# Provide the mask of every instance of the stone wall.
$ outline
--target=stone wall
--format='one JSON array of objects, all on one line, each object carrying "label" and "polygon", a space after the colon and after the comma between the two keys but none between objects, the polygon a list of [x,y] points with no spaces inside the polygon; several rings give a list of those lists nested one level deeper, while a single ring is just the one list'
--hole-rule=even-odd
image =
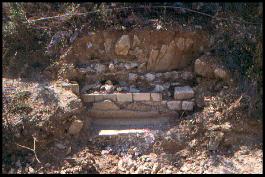
[{"label": "stone wall", "polygon": [[166,31],[160,31],[144,30],[140,31],[135,30],[126,32],[127,31],[103,31],[89,32],[76,39],[68,53],[64,56],[66,61],[76,64],[85,63],[94,59],[111,60],[115,59],[120,60],[132,60],[139,63],[146,63],[147,71],[169,71],[175,69],[181,69],[187,66],[203,52],[208,47],[209,36],[202,31],[186,32],[176,30],[174,31],[170,30]]}]

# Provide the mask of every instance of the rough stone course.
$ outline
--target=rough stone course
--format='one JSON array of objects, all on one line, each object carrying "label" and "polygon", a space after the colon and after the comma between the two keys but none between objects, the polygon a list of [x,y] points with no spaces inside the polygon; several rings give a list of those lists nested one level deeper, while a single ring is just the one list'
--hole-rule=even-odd
[{"label": "rough stone course", "polygon": [[133,93],[133,100],[136,101],[150,101],[150,93]]},{"label": "rough stone course", "polygon": [[175,87],[174,94],[174,99],[179,100],[189,99],[194,97],[194,93],[193,89],[189,86],[186,86],[182,87]]}]

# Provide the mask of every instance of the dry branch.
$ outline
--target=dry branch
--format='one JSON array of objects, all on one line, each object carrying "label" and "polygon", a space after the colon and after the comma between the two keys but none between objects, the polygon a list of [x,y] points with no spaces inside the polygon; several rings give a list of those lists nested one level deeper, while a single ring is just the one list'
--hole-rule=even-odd
[{"label": "dry branch", "polygon": [[20,147],[27,149],[33,152],[38,163],[41,163],[37,156],[36,151],[36,139],[37,138],[33,137],[34,142],[33,143],[33,149],[30,148],[16,143],[15,144]]}]

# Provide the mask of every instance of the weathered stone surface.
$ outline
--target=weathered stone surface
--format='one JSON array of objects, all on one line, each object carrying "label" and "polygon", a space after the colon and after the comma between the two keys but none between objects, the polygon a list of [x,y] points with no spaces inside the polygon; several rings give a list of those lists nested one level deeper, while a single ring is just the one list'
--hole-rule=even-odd
[{"label": "weathered stone surface", "polygon": [[109,70],[111,71],[115,70],[115,65],[112,63],[110,63],[109,66]]},{"label": "weathered stone surface", "polygon": [[95,102],[95,96],[91,94],[83,94],[82,96],[82,100],[85,102]]},{"label": "weathered stone surface", "polygon": [[161,92],[165,90],[165,88],[161,85],[155,85],[154,92]]},{"label": "weathered stone surface", "polygon": [[228,74],[224,69],[220,68],[216,68],[214,71],[214,74],[216,78],[219,78],[224,80],[228,78]]},{"label": "weathered stone surface", "polygon": [[99,110],[119,110],[120,108],[114,103],[110,100],[105,100],[101,102],[94,103],[92,109]]},{"label": "weathered stone surface", "polygon": [[121,93],[117,94],[117,101],[120,102],[132,102],[133,98],[132,100],[132,93]]},{"label": "weathered stone surface", "polygon": [[163,46],[162,46],[160,51],[163,52],[166,50],[165,54],[163,55],[159,55],[155,62],[152,66],[152,68],[156,71],[163,71],[170,70],[176,67],[177,66],[172,65],[174,60],[176,60],[175,55],[175,42],[173,41],[175,40],[171,41],[167,47],[164,47],[165,48],[167,49],[164,49],[163,48]]},{"label": "weathered stone surface", "polygon": [[138,77],[138,75],[133,73],[129,73],[129,77],[128,77],[130,81],[135,81]]},{"label": "weathered stone surface", "polygon": [[109,39],[106,39],[104,43],[105,51],[107,53],[109,53],[111,49],[112,40],[108,38]]},{"label": "weathered stone surface", "polygon": [[192,111],[194,106],[194,102],[190,101],[183,101],[182,104],[182,110],[191,111]]},{"label": "weathered stone surface", "polygon": [[130,51],[130,53],[129,51],[130,55],[132,55],[136,56],[137,59],[143,60],[145,56],[144,57],[144,53],[143,49],[141,49],[138,47],[134,48],[136,49]]},{"label": "weathered stone surface", "polygon": [[114,91],[114,86],[111,84],[105,84],[105,86],[104,86],[107,93],[110,93]]},{"label": "weathered stone surface", "polygon": [[147,65],[147,69],[150,70],[155,67],[157,59],[159,52],[160,51],[152,49],[150,53]]},{"label": "weathered stone surface", "polygon": [[78,94],[79,94],[79,86],[76,82],[75,84],[71,83],[66,83],[62,84],[62,87],[68,90],[71,90],[73,93]]},{"label": "weathered stone surface", "polygon": [[133,47],[135,47],[139,45],[140,43],[140,41],[137,35],[134,35],[133,40]]},{"label": "weathered stone surface", "polygon": [[95,65],[95,69],[97,73],[101,73],[105,71],[106,69],[105,65],[98,63]]},{"label": "weathered stone surface", "polygon": [[150,93],[133,93],[133,101],[150,101]]},{"label": "weathered stone surface", "polygon": [[162,101],[162,94],[160,93],[151,93],[151,100],[154,101]]},{"label": "weathered stone surface", "polygon": [[206,62],[206,60],[205,62],[203,58],[198,58],[200,59],[196,59],[194,67],[194,70],[196,74],[201,76],[209,78],[213,78],[214,77],[214,73],[213,66]]},{"label": "weathered stone surface", "polygon": [[102,101],[104,100],[104,98],[103,94],[93,94],[95,99],[95,102]]},{"label": "weathered stone surface", "polygon": [[71,125],[69,129],[69,133],[73,135],[79,134],[79,133],[81,130],[83,126],[83,121],[79,120],[74,120]]},{"label": "weathered stone surface", "polygon": [[104,100],[107,99],[114,101],[118,101],[117,100],[116,94],[103,94],[103,98]]},{"label": "weathered stone surface", "polygon": [[192,72],[185,71],[181,73],[181,75],[182,79],[186,80],[190,80],[194,78],[192,77],[194,77]]},{"label": "weathered stone surface", "polygon": [[176,42],[177,47],[181,50],[181,51],[186,50],[190,47],[191,47],[192,43],[193,45],[193,40],[189,38],[185,38],[187,39],[181,37],[177,39]]},{"label": "weathered stone surface", "polygon": [[182,101],[168,101],[167,104],[168,109],[173,110],[181,110],[181,105],[182,107],[181,102]]},{"label": "weathered stone surface", "polygon": [[136,63],[127,63],[124,65],[127,70],[129,70],[137,67],[139,65]]},{"label": "weathered stone surface", "polygon": [[150,82],[154,80],[155,79],[155,75],[150,73],[149,73],[145,74],[145,76],[146,80]]},{"label": "weathered stone surface", "polygon": [[79,93],[79,85],[77,84],[71,84],[71,88],[72,92],[78,95]]},{"label": "weathered stone surface", "polygon": [[174,95],[174,99],[178,100],[189,99],[194,97],[194,93],[193,89],[189,86],[186,86],[182,87],[175,87]]},{"label": "weathered stone surface", "polygon": [[131,87],[130,85],[129,92],[132,93],[139,93],[141,91],[136,88],[135,87],[133,84]]},{"label": "weathered stone surface", "polygon": [[95,118],[106,118],[110,119],[112,118],[116,119],[121,118],[137,118],[150,117],[148,118],[155,117],[153,118],[159,117],[160,113],[157,111],[146,111],[148,112],[142,111],[144,112],[139,111],[121,110],[90,110],[88,114],[92,117]]},{"label": "weathered stone surface", "polygon": [[115,46],[115,53],[118,55],[126,56],[128,53],[130,46],[130,40],[128,35],[122,35],[120,39],[118,41]]}]

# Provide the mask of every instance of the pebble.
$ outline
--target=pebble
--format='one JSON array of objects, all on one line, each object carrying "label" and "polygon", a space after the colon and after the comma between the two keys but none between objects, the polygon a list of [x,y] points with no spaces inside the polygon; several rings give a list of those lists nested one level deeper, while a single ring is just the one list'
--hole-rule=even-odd
[{"label": "pebble", "polygon": [[55,145],[58,149],[62,149],[61,150],[66,148],[66,146],[64,146],[64,145],[60,143],[56,143]]},{"label": "pebble", "polygon": [[165,88],[161,85],[156,85],[154,89],[154,92],[161,92],[165,90]]},{"label": "pebble", "polygon": [[151,82],[152,81],[155,79],[155,75],[150,73],[147,73],[145,76],[146,80]]},{"label": "pebble", "polygon": [[115,68],[114,64],[112,63],[110,63],[109,66],[109,70],[113,71]]},{"label": "pebble", "polygon": [[35,173],[35,170],[30,166],[29,165],[28,170],[29,174],[31,174]]}]

